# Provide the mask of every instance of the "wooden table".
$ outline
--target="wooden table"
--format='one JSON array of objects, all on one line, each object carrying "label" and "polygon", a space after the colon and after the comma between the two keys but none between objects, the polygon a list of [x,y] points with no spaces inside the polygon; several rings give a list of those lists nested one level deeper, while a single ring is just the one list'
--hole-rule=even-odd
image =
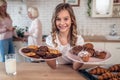
[{"label": "wooden table", "polygon": [[[42,63],[17,63],[17,75],[14,76],[10,76],[6,74],[5,70],[4,63],[0,63],[0,80],[86,80],[83,76],[76,71],[72,69],[71,65],[58,65],[58,68],[56,69],[52,69],[44,62],[40,62]],[[88,67],[87,64],[86,67]],[[85,69],[85,66],[84,67]]]}]

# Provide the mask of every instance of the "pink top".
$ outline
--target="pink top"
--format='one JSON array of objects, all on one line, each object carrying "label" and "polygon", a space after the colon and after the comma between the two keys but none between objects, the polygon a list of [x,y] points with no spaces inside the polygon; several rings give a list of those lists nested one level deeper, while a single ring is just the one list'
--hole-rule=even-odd
[{"label": "pink top", "polygon": [[9,39],[7,38],[12,38],[13,34],[13,32],[11,31],[6,31],[6,27],[12,27],[12,20],[9,18],[5,18],[2,20],[0,20],[0,40]]}]

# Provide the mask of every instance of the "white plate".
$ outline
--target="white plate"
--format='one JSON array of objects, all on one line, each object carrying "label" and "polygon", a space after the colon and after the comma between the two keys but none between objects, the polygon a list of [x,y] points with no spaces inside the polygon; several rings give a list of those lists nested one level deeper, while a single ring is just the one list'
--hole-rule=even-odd
[{"label": "white plate", "polygon": [[69,51],[66,55],[68,58],[76,62],[87,64],[95,64],[99,62],[102,62],[108,60],[111,56],[111,55],[108,51],[106,56],[105,59],[101,59],[93,57],[90,57],[89,61],[87,62],[85,62],[81,60],[80,59],[78,56],[73,54]]},{"label": "white plate", "polygon": [[[54,58],[46,59],[44,59],[40,57],[41,58],[35,58],[24,55],[26,54],[21,51],[23,48],[27,48],[25,47],[23,47],[19,49],[19,54],[23,56],[24,57],[35,60],[45,60],[45,61],[49,60],[53,60],[59,57]],[[60,57],[62,56],[58,56]]]}]

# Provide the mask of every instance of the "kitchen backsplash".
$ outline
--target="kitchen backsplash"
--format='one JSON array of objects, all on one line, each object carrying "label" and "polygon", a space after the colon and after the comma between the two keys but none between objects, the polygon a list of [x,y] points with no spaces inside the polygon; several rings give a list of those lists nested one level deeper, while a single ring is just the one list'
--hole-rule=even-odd
[{"label": "kitchen backsplash", "polygon": [[[56,5],[64,1],[62,0],[17,0],[19,1],[15,0],[8,0],[8,11],[11,16],[13,21],[13,25],[16,26],[16,25],[21,27],[26,26],[30,26],[31,21],[30,20],[27,15],[27,7],[31,6],[35,6],[38,7],[40,15],[39,18],[41,20],[42,26],[42,31],[43,29],[42,33],[45,35],[50,34],[51,30],[51,20],[53,11]],[[88,16],[87,11],[88,7],[87,9],[87,1],[89,0],[80,0],[80,6],[78,7],[73,7],[76,17],[77,21],[78,29],[79,33],[83,35],[107,35],[110,31],[110,27],[112,24],[116,24],[117,31],[120,36],[120,18],[92,18]]]}]

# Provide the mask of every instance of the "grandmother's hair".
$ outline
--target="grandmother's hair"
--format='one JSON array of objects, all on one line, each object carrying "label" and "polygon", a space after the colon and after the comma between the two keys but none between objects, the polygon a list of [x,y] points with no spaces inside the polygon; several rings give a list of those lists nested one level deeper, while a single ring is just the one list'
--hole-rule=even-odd
[{"label": "grandmother's hair", "polygon": [[37,18],[39,16],[39,12],[37,8],[35,7],[29,7],[28,10],[28,12],[30,12],[32,16],[32,17]]}]

